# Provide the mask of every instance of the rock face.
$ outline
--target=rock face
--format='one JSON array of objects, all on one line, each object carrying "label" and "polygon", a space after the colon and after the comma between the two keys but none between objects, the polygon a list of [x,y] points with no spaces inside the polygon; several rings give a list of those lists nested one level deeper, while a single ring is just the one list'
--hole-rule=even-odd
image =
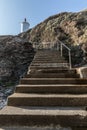
[{"label": "rock face", "polygon": [[30,41],[38,42],[39,41],[54,41],[56,38],[57,37],[61,40],[66,42],[67,43],[71,43],[75,45],[82,44],[82,43],[86,43],[87,41],[86,34],[87,36],[87,11],[81,11],[83,12],[73,13],[69,12],[69,13],[67,12],[61,13],[50,17],[41,23],[36,26],[32,29],[31,29],[22,35],[23,37],[27,37]]},{"label": "rock face", "polygon": [[32,60],[34,56],[34,51],[32,47],[32,44],[21,38],[17,36],[1,36],[0,39],[0,81],[1,85],[3,84],[7,86],[11,86],[17,83],[22,76],[27,72],[27,69]]},{"label": "rock face", "polygon": [[31,62],[33,58],[35,53],[31,43],[30,43],[23,39],[17,36],[0,36],[0,109],[4,107],[7,103],[7,99],[8,95],[12,94],[14,91],[16,83],[17,85],[18,83],[20,78],[24,76],[26,74],[28,67]]},{"label": "rock face", "polygon": [[[27,32],[20,35],[22,37],[26,38],[30,41],[35,42],[42,42],[44,41],[49,42],[47,41],[51,42],[55,41],[57,38],[69,46],[72,50],[72,60],[73,64],[78,64],[87,62],[86,54],[87,52],[87,10],[83,10],[85,11],[77,12],[79,13],[64,12],[50,17],[41,23],[36,26],[32,29],[28,30]],[[84,56],[83,54],[84,51]],[[77,60],[78,58],[78,62]]]}]

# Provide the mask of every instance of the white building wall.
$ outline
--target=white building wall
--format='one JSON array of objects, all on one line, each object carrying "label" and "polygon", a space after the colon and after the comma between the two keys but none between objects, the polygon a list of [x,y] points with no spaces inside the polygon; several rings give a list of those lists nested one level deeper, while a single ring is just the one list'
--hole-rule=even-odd
[{"label": "white building wall", "polygon": [[29,23],[25,21],[21,23],[21,33],[27,31],[29,28]]}]

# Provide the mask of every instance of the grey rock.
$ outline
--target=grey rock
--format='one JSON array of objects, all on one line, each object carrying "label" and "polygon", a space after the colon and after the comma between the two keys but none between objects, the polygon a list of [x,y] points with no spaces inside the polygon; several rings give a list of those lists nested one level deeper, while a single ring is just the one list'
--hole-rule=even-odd
[{"label": "grey rock", "polygon": [[17,83],[18,83],[19,79],[24,76],[24,75],[27,71],[28,67],[32,60],[34,56],[34,50],[31,43],[28,42],[22,38],[21,38],[17,36],[4,36],[2,37],[1,35],[0,40],[0,81],[2,85],[6,85],[6,87],[8,86],[12,86]]}]

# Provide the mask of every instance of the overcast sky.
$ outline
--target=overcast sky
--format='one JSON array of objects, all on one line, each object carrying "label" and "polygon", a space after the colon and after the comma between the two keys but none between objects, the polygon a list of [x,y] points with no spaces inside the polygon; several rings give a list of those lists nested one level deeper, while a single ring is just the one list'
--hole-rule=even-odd
[{"label": "overcast sky", "polygon": [[79,11],[87,8],[87,0],[0,0],[0,35],[12,35],[19,34],[20,32],[20,23],[25,19],[23,18],[27,18],[27,20],[30,24],[30,28],[34,27],[36,25],[47,18],[52,15],[57,14],[61,12],[67,11],[68,12],[77,12]]}]

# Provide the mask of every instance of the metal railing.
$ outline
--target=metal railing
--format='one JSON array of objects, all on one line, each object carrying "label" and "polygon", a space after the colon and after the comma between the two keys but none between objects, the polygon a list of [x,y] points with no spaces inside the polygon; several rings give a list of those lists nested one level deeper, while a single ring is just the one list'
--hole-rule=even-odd
[{"label": "metal railing", "polygon": [[71,55],[71,49],[66,45],[62,42],[58,40],[58,42],[60,45],[59,50],[60,48],[61,54],[61,58],[63,55],[63,47],[67,49],[68,50],[68,54],[69,62],[70,70],[72,68]]},{"label": "metal railing", "polygon": [[56,50],[57,48],[57,43],[53,42],[43,42],[39,43],[37,42],[33,42],[33,46],[36,50],[45,49]]},{"label": "metal railing", "polygon": [[55,41],[57,42],[40,42],[42,43],[33,42],[33,46],[36,50],[45,49],[56,50],[60,51],[61,55],[62,58],[63,56],[63,48],[65,48],[68,52],[69,65],[70,69],[72,68],[71,55],[71,49],[69,47],[59,40]]}]

